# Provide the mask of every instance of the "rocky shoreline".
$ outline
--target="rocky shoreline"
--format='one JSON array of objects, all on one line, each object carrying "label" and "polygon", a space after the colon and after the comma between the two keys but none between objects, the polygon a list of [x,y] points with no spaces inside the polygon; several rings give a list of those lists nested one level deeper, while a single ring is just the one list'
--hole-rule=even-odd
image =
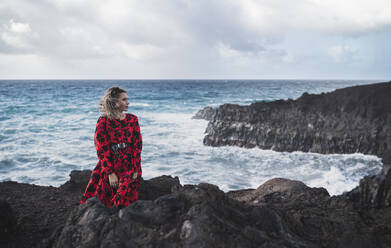
[{"label": "rocky shoreline", "polygon": [[[391,248],[391,127],[390,102],[390,82],[375,85],[352,87],[317,96],[305,94],[297,100],[277,101],[269,103],[258,103],[248,106],[224,105],[216,109],[206,108],[197,115],[210,120],[205,140],[212,145],[238,145],[248,147],[266,146],[278,150],[300,150],[327,153],[356,151],[382,156],[384,166],[380,174],[363,178],[355,189],[341,195],[331,197],[325,188],[311,188],[301,182],[280,178],[271,179],[257,188],[226,192],[211,184],[181,185],[178,177],[164,176],[141,181],[139,196],[140,200],[123,209],[107,208],[96,198],[89,199],[86,204],[80,206],[79,201],[88,182],[91,171],[72,171],[68,182],[59,187],[51,187],[12,182],[0,182],[0,247],[192,247],[196,248],[209,247],[347,247],[362,248],[372,247]],[[297,133],[289,134],[294,129]],[[298,141],[301,136],[305,141]]]},{"label": "rocky shoreline", "polygon": [[90,171],[72,171],[70,181],[59,187],[50,187],[11,182],[0,182],[1,227],[0,225],[1,247],[198,247],[381,247],[391,247],[391,174],[390,165],[386,165],[380,175],[363,178],[358,187],[344,195],[330,197],[325,188],[310,188],[301,182],[280,178],[271,179],[257,188],[224,193],[217,186],[205,183],[194,185],[181,185],[178,178],[163,176],[143,181],[140,188],[140,200],[123,209],[107,208],[96,198],[90,198],[84,206],[77,204],[88,181]]},{"label": "rocky shoreline", "polygon": [[225,104],[215,108],[207,107],[199,111],[194,117],[209,120],[204,139],[204,144],[214,146],[232,145],[250,148],[256,147],[278,151],[297,151],[323,153],[360,153],[376,155],[382,157],[387,148],[386,139],[390,132],[390,127],[387,123],[387,118],[391,118],[391,82],[387,82],[339,89],[332,92],[317,95],[305,93],[299,98],[295,100],[280,100],[269,102],[257,102],[247,106],[243,106],[231,104]]}]

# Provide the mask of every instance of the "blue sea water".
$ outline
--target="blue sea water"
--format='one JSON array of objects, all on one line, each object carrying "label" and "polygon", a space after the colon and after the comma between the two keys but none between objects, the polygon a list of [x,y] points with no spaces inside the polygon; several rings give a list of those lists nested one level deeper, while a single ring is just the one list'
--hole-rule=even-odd
[{"label": "blue sea water", "polygon": [[93,139],[96,122],[100,114],[97,106],[106,89],[113,86],[120,86],[126,89],[130,98],[129,112],[138,116],[143,137],[142,165],[144,179],[165,175],[178,176],[182,184],[194,184],[205,182],[216,184],[224,191],[257,187],[269,179],[276,177],[282,177],[302,181],[312,187],[324,187],[332,194],[339,194],[355,187],[363,176],[378,173],[382,166],[379,158],[363,154],[327,155],[298,152],[292,153],[234,147],[205,147],[202,142],[207,121],[190,119],[197,111],[207,106],[218,106],[225,103],[232,103],[244,105],[257,101],[296,98],[305,92],[314,93],[329,92],[338,88],[356,85],[374,83],[374,81],[339,80],[103,80],[0,80],[0,181],[10,180],[41,185],[49,185],[58,186],[67,181],[71,170],[93,169],[97,162]]}]

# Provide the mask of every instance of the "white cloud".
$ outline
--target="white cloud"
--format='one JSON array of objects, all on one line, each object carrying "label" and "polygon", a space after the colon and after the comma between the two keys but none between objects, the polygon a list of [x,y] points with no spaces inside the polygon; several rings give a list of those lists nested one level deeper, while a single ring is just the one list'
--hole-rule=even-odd
[{"label": "white cloud", "polygon": [[10,23],[9,27],[7,28],[12,32],[21,34],[26,33],[30,33],[31,31],[30,25],[27,23],[18,23],[13,21],[15,20],[11,19],[9,23]]},{"label": "white cloud", "polygon": [[358,53],[358,49],[345,45],[339,45],[331,47],[328,49],[328,53],[333,60],[333,61],[338,63],[345,62],[351,62],[354,57],[354,55]]},{"label": "white cloud", "polygon": [[7,45],[13,48],[17,48],[24,49],[32,48],[34,40],[38,39],[39,38],[39,34],[35,32],[32,32],[32,31],[29,24],[27,23],[16,22],[12,19],[10,19],[8,24],[3,24],[0,30],[1,35],[0,36],[2,41]]}]

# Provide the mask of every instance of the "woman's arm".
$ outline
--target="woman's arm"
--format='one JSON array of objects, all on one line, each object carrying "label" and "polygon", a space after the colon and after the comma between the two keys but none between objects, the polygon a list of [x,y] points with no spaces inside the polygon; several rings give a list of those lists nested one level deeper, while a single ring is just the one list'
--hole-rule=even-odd
[{"label": "woman's arm", "polygon": [[110,148],[110,143],[106,125],[106,118],[102,117],[100,117],[97,122],[94,138],[95,147],[97,152],[98,157],[102,164],[103,168],[103,169],[108,176],[114,172],[114,165],[113,156],[112,152]]}]

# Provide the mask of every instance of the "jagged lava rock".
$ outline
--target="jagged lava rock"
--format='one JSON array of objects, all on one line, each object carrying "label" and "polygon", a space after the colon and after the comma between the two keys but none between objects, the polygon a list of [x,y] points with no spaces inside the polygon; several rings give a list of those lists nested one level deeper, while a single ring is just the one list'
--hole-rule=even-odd
[{"label": "jagged lava rock", "polygon": [[231,104],[224,104],[217,108],[206,107],[197,113],[193,118],[203,118],[209,121],[204,140],[204,144],[214,146],[233,145],[251,148],[256,147],[264,149],[272,149],[278,151],[298,151],[324,153],[357,153],[372,154],[381,157],[387,149],[387,135],[389,128],[387,124],[387,117],[391,110],[391,82],[351,87],[336,90],[330,93],[323,93],[318,95],[305,93],[296,100],[279,100],[271,102],[257,102],[247,106],[242,106]]},{"label": "jagged lava rock", "polygon": [[356,247],[390,247],[391,241],[390,170],[383,170],[384,175],[376,178],[364,178],[357,188],[343,195],[330,197],[325,189],[308,187],[301,182],[280,178],[271,179],[256,189],[251,189],[225,193],[214,185],[203,183],[196,185],[179,185],[179,179],[165,176],[143,181],[141,189],[146,193],[140,193],[140,200],[122,209],[114,208],[106,208],[97,198],[90,198],[84,206],[79,204],[80,194],[85,188],[91,171],[72,171],[70,181],[58,188],[7,182],[0,183],[0,195],[9,205],[17,220],[17,229],[11,240],[6,243],[6,247]]},{"label": "jagged lava rock", "polygon": [[177,189],[173,194],[162,196],[154,200],[140,200],[120,210],[114,208],[108,209],[96,199],[89,199],[86,204],[74,209],[54,247],[194,247],[198,248],[207,247],[320,247],[315,244],[301,238],[289,229],[282,218],[273,210],[264,206],[248,206],[244,204],[240,204],[226,196],[217,186],[203,183],[198,185],[186,185]]},{"label": "jagged lava rock", "polygon": [[[364,195],[353,192],[331,197],[324,188],[310,188],[302,182],[280,178],[274,178],[255,189],[224,193],[217,186],[205,183],[172,187],[173,192],[153,200],[140,200],[122,209],[107,208],[96,198],[89,199],[86,204],[74,208],[60,234],[53,244],[53,247],[342,247],[378,247],[383,248],[391,246],[391,209],[389,205],[362,205]],[[388,171],[386,176],[381,178],[376,183],[372,181],[366,182],[373,190],[391,182],[391,177]],[[362,184],[355,191],[361,191]],[[390,194],[389,187],[386,194]]]},{"label": "jagged lava rock", "polygon": [[[0,247],[52,247],[54,242],[60,234],[63,228],[69,214],[75,207],[79,206],[79,202],[89,180],[91,174],[91,170],[86,170],[82,171],[72,171],[70,174],[70,180],[59,187],[44,186],[8,181],[0,183],[0,203],[1,215],[0,232],[1,238]],[[162,176],[147,180],[141,180],[140,185],[140,199],[155,199],[163,195],[170,194],[172,188],[177,188],[179,185],[179,179],[168,176]]]}]

